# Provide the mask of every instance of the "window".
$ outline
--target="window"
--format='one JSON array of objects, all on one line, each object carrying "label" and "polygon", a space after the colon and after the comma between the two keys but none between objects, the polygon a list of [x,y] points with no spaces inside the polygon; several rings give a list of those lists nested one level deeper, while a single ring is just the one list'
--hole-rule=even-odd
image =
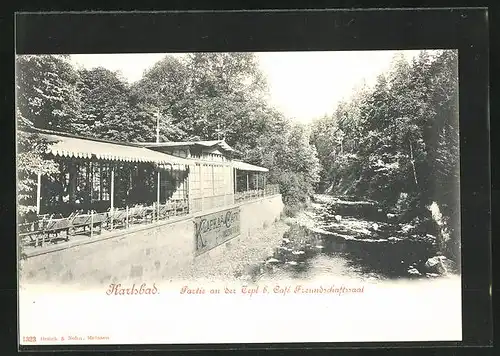
[{"label": "window", "polygon": [[101,171],[101,178],[100,182],[101,196],[100,200],[109,201],[110,199],[110,195],[111,173],[111,169],[110,165],[106,163],[102,163],[100,166]]},{"label": "window", "polygon": [[200,164],[195,164],[192,168],[192,172],[190,172],[191,182],[191,188],[190,186],[191,193],[194,198],[202,196],[201,195],[200,187],[201,181],[201,173]]},{"label": "window", "polygon": [[216,195],[222,195],[225,193],[224,186],[225,188],[224,179],[224,167],[219,165],[217,165],[217,169],[215,179]]},{"label": "window", "polygon": [[95,162],[92,166],[92,184],[91,182],[92,190],[92,200],[100,200],[101,198],[101,194],[102,190],[101,185],[101,168],[99,163]]},{"label": "window", "polygon": [[204,189],[203,195],[206,197],[212,196],[214,191],[213,186],[213,166],[211,165],[207,164],[203,165],[203,173],[202,171],[203,177],[203,191]]}]

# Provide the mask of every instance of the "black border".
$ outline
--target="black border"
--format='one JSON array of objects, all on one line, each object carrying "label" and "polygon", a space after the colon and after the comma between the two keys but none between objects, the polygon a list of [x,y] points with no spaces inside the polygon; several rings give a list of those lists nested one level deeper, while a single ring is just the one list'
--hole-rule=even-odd
[{"label": "black border", "polygon": [[490,191],[488,94],[488,19],[485,9],[419,9],[409,10],[372,11],[368,10],[337,11],[303,10],[290,11],[162,13],[80,14],[16,14],[16,53],[88,53],[220,51],[350,50],[386,49],[459,48],[461,159],[461,171],[463,302],[463,343],[345,343],[221,345],[91,345],[87,346],[61,345],[21,346],[22,351],[77,350],[122,350],[255,349],[358,347],[473,346],[491,346],[492,336],[491,302],[489,291],[491,281]]}]

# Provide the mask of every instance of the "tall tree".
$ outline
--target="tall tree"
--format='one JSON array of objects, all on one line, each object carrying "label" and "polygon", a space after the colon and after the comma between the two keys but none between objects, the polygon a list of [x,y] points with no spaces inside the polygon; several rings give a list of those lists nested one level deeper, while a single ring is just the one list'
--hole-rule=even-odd
[{"label": "tall tree", "polygon": [[68,56],[54,55],[24,55],[16,57],[16,71],[17,107],[22,117],[35,127],[56,130],[69,131],[81,121],[80,112],[81,104],[77,88],[78,74],[69,61]]},{"label": "tall tree", "polygon": [[194,99],[190,85],[190,75],[184,61],[169,55],[167,55],[150,69],[144,73],[143,78],[132,85],[132,99],[134,103],[141,111],[146,118],[156,126],[157,120],[159,121],[160,136],[160,140],[164,140],[171,141],[188,139],[193,132],[190,115],[191,111],[191,107],[194,103]]},{"label": "tall tree", "polygon": [[225,138],[229,144],[242,147],[251,146],[255,143],[255,134],[259,128],[253,125],[261,123],[267,113],[263,99],[267,94],[266,82],[259,68],[254,53],[196,53],[189,56],[188,68],[191,74],[191,86],[196,99],[194,120],[195,130],[202,131],[205,139],[214,139]]},{"label": "tall tree", "polygon": [[90,70],[84,69],[79,71],[80,78],[78,88],[82,100],[81,119],[80,124],[73,129],[77,132],[84,135],[121,141],[150,141],[154,138],[153,129],[154,124],[147,114],[142,111],[132,100],[129,85],[116,73],[104,68],[95,68]]},{"label": "tall tree", "polygon": [[259,157],[253,161],[258,162],[265,167],[269,168],[269,182],[280,184],[280,188],[285,204],[291,207],[295,207],[299,204],[306,202],[309,197],[313,194],[316,186],[319,181],[320,164],[315,147],[309,143],[309,137],[310,133],[307,128],[301,124],[293,123],[278,112],[274,112],[269,119],[266,133],[260,137],[257,141],[256,149],[252,151],[254,156]]}]

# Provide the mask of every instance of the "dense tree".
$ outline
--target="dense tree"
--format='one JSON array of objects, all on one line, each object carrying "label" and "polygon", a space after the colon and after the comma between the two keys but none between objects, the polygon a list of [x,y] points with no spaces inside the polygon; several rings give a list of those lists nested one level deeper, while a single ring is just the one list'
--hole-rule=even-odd
[{"label": "dense tree", "polygon": [[[319,167],[315,148],[309,145],[309,132],[299,125],[294,125],[270,106],[267,101],[268,94],[265,79],[260,70],[254,53],[194,53],[181,58],[167,55],[144,74],[140,80],[129,86],[117,73],[101,68],[75,70],[65,56],[39,56],[19,57],[18,62],[19,117],[26,124],[37,127],[120,141],[154,141],[156,137],[156,122],[159,121],[160,141],[199,140],[223,139],[239,151],[243,160],[270,168],[270,182],[280,183],[286,201],[290,204],[304,202],[311,193],[318,180]],[[37,163],[43,150],[35,151],[23,146]]]},{"label": "dense tree", "polygon": [[309,144],[309,133],[306,127],[300,124],[293,123],[279,113],[274,112],[267,124],[266,134],[261,136],[257,141],[256,149],[252,151],[252,156],[248,159],[259,163],[265,167],[269,168],[269,182],[279,184],[280,188],[285,204],[289,207],[296,208],[302,204],[307,202],[309,197],[313,194],[319,179],[320,166],[315,147]]},{"label": "dense tree", "polygon": [[188,66],[191,77],[191,83],[192,93],[196,99],[194,109],[193,121],[195,130],[204,134],[205,139],[216,139],[223,138],[230,144],[243,151],[255,147],[255,142],[263,126],[262,122],[269,113],[266,109],[267,104],[263,100],[267,94],[266,84],[253,53],[195,53],[188,56]]},{"label": "dense tree", "polygon": [[[57,165],[51,160],[49,160],[44,157],[48,142],[40,137],[37,133],[25,132],[18,132],[17,141],[17,178],[19,210],[20,218],[24,219],[28,213],[36,212],[36,194],[37,174],[49,175],[57,171]],[[20,123],[19,128],[26,130],[25,119],[17,109],[17,117]]]},{"label": "dense tree", "polygon": [[146,118],[156,126],[157,119],[159,122],[159,127],[160,141],[175,141],[189,139],[193,135],[192,122],[190,118],[191,106],[194,102],[189,83],[190,77],[185,62],[172,56],[167,55],[150,69],[144,73],[143,77],[137,82],[132,85],[131,92],[132,101]]},{"label": "dense tree", "polygon": [[79,78],[78,89],[81,99],[81,121],[73,128],[74,132],[87,136],[131,142],[152,141],[154,136],[154,121],[139,106],[132,102],[130,89],[127,83],[116,73],[104,68],[96,68],[89,70],[85,69],[79,70]]},{"label": "dense tree", "polygon": [[45,158],[44,154],[48,143],[37,134],[28,132],[31,127],[55,130],[71,130],[81,122],[81,108],[79,95],[77,90],[78,74],[71,64],[66,56],[58,56],[48,55],[34,56],[16,56],[16,84],[17,96],[16,118],[18,128],[27,132],[19,132],[17,139],[17,167],[19,215],[22,221],[27,215],[36,211],[36,193],[37,173],[48,175],[55,172],[56,167],[54,162]]},{"label": "dense tree", "polygon": [[59,130],[70,130],[81,122],[81,108],[77,86],[79,77],[77,72],[69,61],[67,56],[43,55],[24,55],[16,57],[16,73],[17,107],[23,119],[28,121],[35,126],[41,128]]}]

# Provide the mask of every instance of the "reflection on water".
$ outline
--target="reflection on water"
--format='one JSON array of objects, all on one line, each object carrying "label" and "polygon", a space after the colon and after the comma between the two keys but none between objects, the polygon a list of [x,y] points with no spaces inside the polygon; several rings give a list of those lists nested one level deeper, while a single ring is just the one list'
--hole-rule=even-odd
[{"label": "reflection on water", "polygon": [[[372,202],[358,202],[351,200],[334,200],[330,199],[313,204],[313,208],[303,214],[297,221],[293,222],[289,231],[284,235],[281,245],[276,247],[274,254],[251,269],[248,274],[253,281],[295,279],[311,279],[321,275],[328,275],[366,280],[377,280],[409,278],[408,270],[415,266],[420,269],[433,252],[433,243],[424,238],[414,239],[406,237],[398,225],[387,221],[387,216]],[[426,276],[422,274],[416,278]]]}]

